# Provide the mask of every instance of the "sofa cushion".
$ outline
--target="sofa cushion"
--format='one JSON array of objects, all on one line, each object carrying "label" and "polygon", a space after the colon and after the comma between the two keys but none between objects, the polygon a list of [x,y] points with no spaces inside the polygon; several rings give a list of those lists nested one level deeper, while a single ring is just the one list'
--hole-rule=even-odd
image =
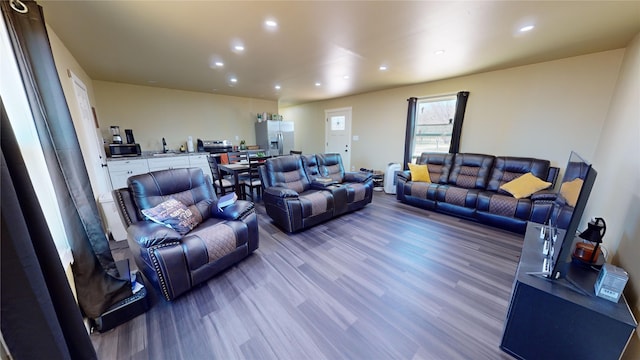
[{"label": "sofa cushion", "polygon": [[317,154],[318,166],[321,176],[333,178],[332,179],[337,182],[340,183],[344,181],[345,172],[340,154],[334,153],[330,153],[326,154]]},{"label": "sofa cushion", "polygon": [[538,191],[546,189],[551,186],[551,183],[542,180],[535,176],[531,173],[527,173],[520,176],[500,186],[500,189],[504,190],[511,194],[515,199],[525,198]]},{"label": "sofa cushion", "polygon": [[267,176],[262,179],[265,188],[276,186],[290,189],[300,193],[309,189],[310,189],[310,181],[306,174],[300,155],[288,155],[269,159],[265,163],[265,170],[261,173]]},{"label": "sofa cushion", "polygon": [[[190,269],[194,270],[207,263],[215,261],[231,253],[239,246],[245,243],[239,243],[237,234],[228,222],[224,221],[215,224],[211,224],[197,228],[184,239],[183,243],[186,250],[186,256]],[[201,255],[206,254],[206,257]]]},{"label": "sofa cushion", "polygon": [[302,155],[301,158],[304,168],[308,178],[312,182],[317,178],[322,176],[319,171],[318,162],[316,154],[310,154],[308,155]]},{"label": "sofa cushion", "polygon": [[444,184],[448,183],[448,178],[450,173],[454,158],[454,154],[430,153],[422,153],[416,164],[426,164],[428,168],[429,173],[431,182],[435,183]]},{"label": "sofa cushion", "polygon": [[135,204],[140,209],[145,209],[153,207],[169,199],[169,197],[177,199],[187,206],[196,204],[204,217],[207,217],[208,205],[200,201],[216,198],[210,179],[207,179],[200,168],[184,168],[180,169],[173,169],[165,171],[159,171],[130,177],[128,180],[128,185]]},{"label": "sofa cushion", "polygon": [[575,207],[579,195],[584,181],[580,178],[575,178],[574,180],[562,183],[560,190],[560,194],[565,200],[567,204],[572,207]]},{"label": "sofa cushion", "polygon": [[431,183],[430,175],[428,170],[428,166],[425,164],[416,164],[408,163],[409,168],[411,176],[411,181],[418,182],[424,182]]},{"label": "sofa cushion", "polygon": [[494,156],[479,154],[455,154],[454,163],[448,181],[449,184],[462,188],[471,189],[485,189],[487,185],[489,173],[493,165],[495,157]]},{"label": "sofa cushion", "polygon": [[182,235],[186,234],[198,225],[202,220],[202,216],[199,210],[193,205],[188,207],[176,199],[171,198],[152,208],[144,209],[140,210],[149,220],[166,226],[172,228]]},{"label": "sofa cushion", "polygon": [[301,203],[302,210],[302,214],[303,218],[314,216],[325,213],[330,210],[329,205],[333,206],[333,202],[330,202],[331,198],[331,193],[327,191],[309,191],[305,193],[300,195],[299,199]]},{"label": "sofa cushion", "polygon": [[486,189],[490,191],[494,191],[504,195],[509,193],[501,189],[501,186],[527,173],[529,173],[538,178],[544,180],[548,178],[550,163],[549,161],[526,157],[514,157],[500,156],[495,158],[493,169],[492,169]]}]

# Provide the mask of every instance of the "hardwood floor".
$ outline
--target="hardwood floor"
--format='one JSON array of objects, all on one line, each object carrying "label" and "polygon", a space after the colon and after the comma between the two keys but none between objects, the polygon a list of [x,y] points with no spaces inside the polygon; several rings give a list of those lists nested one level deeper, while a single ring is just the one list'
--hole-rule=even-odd
[{"label": "hardwood floor", "polygon": [[[392,194],[375,193],[373,203],[362,209],[293,235],[285,234],[271,223],[262,204],[258,204],[260,227],[260,247],[253,255],[227,271],[170,303],[162,300],[152,288],[153,306],[148,312],[104,334],[94,333],[91,337],[100,359],[512,359],[498,348],[513,279],[522,244],[522,236],[399,203]],[[127,256],[127,248],[114,251],[114,257]]]}]

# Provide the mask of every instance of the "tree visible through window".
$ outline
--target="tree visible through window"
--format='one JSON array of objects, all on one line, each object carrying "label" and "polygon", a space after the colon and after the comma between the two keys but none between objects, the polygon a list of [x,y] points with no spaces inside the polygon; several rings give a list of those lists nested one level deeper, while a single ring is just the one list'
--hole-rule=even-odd
[{"label": "tree visible through window", "polygon": [[437,152],[448,153],[450,148],[456,105],[456,94],[432,98],[418,99],[416,109],[415,126],[413,130],[412,148],[411,151],[412,162],[419,158],[421,153],[426,152]]}]

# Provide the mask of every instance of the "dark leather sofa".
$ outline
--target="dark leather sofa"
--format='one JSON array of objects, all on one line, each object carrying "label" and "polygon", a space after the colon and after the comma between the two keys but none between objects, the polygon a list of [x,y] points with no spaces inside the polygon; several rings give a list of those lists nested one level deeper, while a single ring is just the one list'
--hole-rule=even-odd
[{"label": "dark leather sofa", "polygon": [[528,221],[543,223],[549,218],[553,202],[548,191],[541,191],[539,196],[535,193],[528,197],[517,199],[499,187],[522,175],[530,172],[540,179],[552,183],[551,188],[553,187],[557,178],[559,168],[550,166],[550,161],[532,158],[499,156],[465,153],[452,154],[432,153],[422,153],[416,164],[426,164],[431,178],[431,183],[412,181],[409,170],[397,173],[396,194],[397,200],[422,208],[454,215],[523,234]]},{"label": "dark leather sofa", "polygon": [[[197,285],[207,280],[246,257],[258,248],[259,239],[257,218],[253,203],[239,200],[219,211],[217,204],[218,200],[214,192],[211,180],[198,168],[157,171],[130,177],[128,181],[128,188],[114,189],[114,195],[128,234],[128,244],[138,267],[154,287],[158,289],[167,300],[172,300]],[[177,199],[202,221],[197,226],[183,234],[170,227],[147,219],[140,210],[156,208],[170,199]]]},{"label": "dark leather sofa", "polygon": [[[266,160],[265,165],[260,167],[260,173],[263,189],[263,199],[267,213],[279,227],[288,232],[294,232],[310,227],[339,215],[362,208],[373,200],[373,180],[369,173],[345,172],[340,154],[313,154],[311,155],[292,155],[279,157]],[[331,184],[320,183],[318,178],[331,178]]]}]

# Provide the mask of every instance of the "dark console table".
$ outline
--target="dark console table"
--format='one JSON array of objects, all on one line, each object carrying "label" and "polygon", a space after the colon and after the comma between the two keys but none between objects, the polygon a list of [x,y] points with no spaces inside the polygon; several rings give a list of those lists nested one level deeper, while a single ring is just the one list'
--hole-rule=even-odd
[{"label": "dark console table", "polygon": [[500,347],[506,352],[520,359],[619,359],[623,352],[637,325],[624,297],[615,303],[595,296],[593,285],[598,275],[597,271],[569,263],[567,279],[551,280],[532,274],[541,272],[544,255],[542,254],[543,242],[539,237],[541,224],[529,223],[527,227],[520,260],[516,274]]}]

